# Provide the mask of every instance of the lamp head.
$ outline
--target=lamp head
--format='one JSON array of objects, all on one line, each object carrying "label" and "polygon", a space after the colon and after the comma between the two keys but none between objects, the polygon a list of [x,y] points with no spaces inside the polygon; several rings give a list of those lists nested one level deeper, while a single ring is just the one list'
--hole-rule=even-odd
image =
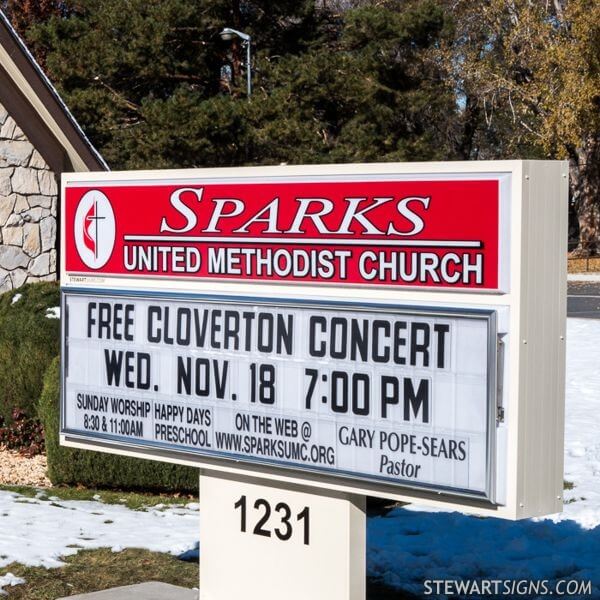
[{"label": "lamp head", "polygon": [[251,39],[250,35],[234,29],[226,27],[219,34],[223,41],[230,41],[236,37],[241,38],[244,42],[249,43]]},{"label": "lamp head", "polygon": [[236,33],[230,28],[224,28],[219,34],[222,40],[225,41],[230,41],[236,37],[237,37]]}]

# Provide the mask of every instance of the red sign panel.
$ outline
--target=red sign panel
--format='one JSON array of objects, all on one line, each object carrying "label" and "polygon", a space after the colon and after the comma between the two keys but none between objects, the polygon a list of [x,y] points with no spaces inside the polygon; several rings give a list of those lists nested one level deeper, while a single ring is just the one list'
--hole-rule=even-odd
[{"label": "red sign panel", "polygon": [[366,285],[414,286],[492,290],[499,288],[499,184],[496,179],[460,180],[407,181],[220,183],[117,185],[90,187],[72,185],[66,189],[66,271],[73,274],[190,278],[274,282],[336,283]]}]

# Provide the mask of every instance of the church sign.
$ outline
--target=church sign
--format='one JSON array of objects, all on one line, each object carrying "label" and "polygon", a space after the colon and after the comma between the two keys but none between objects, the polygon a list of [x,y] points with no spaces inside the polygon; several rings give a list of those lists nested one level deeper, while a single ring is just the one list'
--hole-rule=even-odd
[{"label": "church sign", "polygon": [[198,465],[218,472],[262,475],[277,481],[427,503],[513,519],[560,509],[564,348],[564,305],[557,295],[565,276],[543,262],[558,259],[562,241],[549,254],[544,242],[557,239],[563,223],[564,164],[513,161],[500,163],[460,163],[262,168],[68,175],[63,178],[62,229],[63,352],[62,441],[66,444]]},{"label": "church sign", "polygon": [[69,272],[135,277],[157,277],[289,283],[496,290],[501,286],[500,259],[501,242],[502,178],[431,178],[421,180],[367,176],[338,178],[316,177],[242,183],[228,178],[179,182],[166,179],[158,184],[138,181],[135,185],[106,183],[101,186],[66,187],[66,218],[75,233],[68,241],[66,267]]}]

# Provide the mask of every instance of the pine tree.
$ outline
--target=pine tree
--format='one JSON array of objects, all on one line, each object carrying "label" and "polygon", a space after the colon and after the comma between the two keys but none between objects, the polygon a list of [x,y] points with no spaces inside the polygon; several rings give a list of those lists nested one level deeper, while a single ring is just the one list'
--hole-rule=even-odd
[{"label": "pine tree", "polygon": [[19,33],[24,34],[34,25],[45,22],[54,16],[65,15],[68,9],[67,3],[63,0],[5,0],[0,3],[0,7],[7,13],[13,25]]},{"label": "pine tree", "polygon": [[[445,14],[435,0],[398,0],[383,7],[367,5],[333,12],[310,0],[203,1],[175,0],[79,0],[75,10],[30,29],[29,35],[39,49],[47,54],[47,67],[76,116],[113,168],[149,168],[344,161],[419,160],[449,158],[453,152],[449,126],[457,109],[453,93],[444,84],[439,67],[426,59],[426,51],[438,42],[445,25]],[[239,41],[225,42],[218,35],[223,27],[232,27],[252,35],[254,94],[246,99],[244,52]]]}]

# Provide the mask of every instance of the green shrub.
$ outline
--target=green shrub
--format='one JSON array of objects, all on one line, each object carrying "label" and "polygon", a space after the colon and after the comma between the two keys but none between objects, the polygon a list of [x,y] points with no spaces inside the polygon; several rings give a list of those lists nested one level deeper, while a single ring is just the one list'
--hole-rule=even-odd
[{"label": "green shrub", "polygon": [[59,357],[52,361],[47,371],[38,407],[39,417],[44,426],[49,479],[56,485],[62,484],[114,489],[138,489],[161,492],[190,492],[197,493],[199,472],[194,468],[142,459],[119,456],[100,452],[67,448],[59,445],[59,390],[60,386]]},{"label": "green shrub", "polygon": [[43,282],[26,285],[18,289],[0,295],[0,415],[8,423],[12,423],[12,414],[15,409],[21,409],[27,417],[33,417],[35,413],[35,404],[41,393],[44,374],[53,357],[58,354],[60,345],[60,326],[58,318],[48,318],[48,309],[59,306],[59,288],[56,282]]}]

